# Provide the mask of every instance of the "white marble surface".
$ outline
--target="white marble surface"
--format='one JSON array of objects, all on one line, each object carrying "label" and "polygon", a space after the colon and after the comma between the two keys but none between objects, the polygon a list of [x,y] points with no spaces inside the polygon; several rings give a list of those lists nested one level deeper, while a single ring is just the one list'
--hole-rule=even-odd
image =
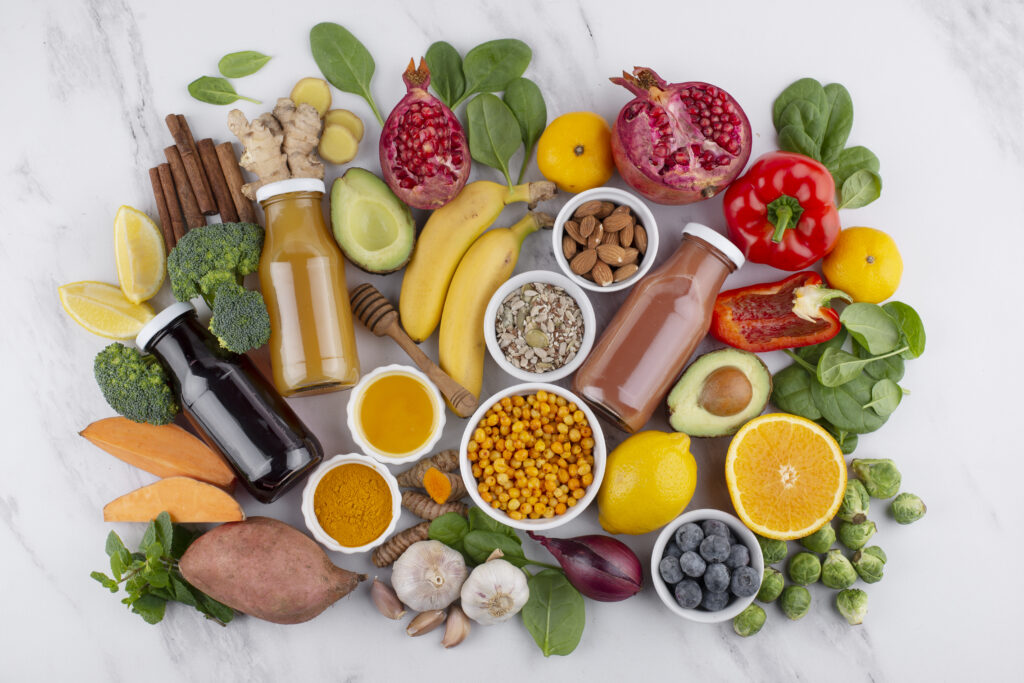
[{"label": "white marble surface", "polygon": [[[1017,2],[706,3],[690,12],[686,3],[654,1],[614,7],[606,2],[313,2],[157,3],[4,1],[0,24],[0,126],[5,140],[0,171],[0,274],[6,315],[0,342],[3,474],[0,478],[0,615],[0,681],[194,681],[564,679],[629,680],[1020,680],[1014,651],[1022,608],[1020,391],[1022,320],[1018,293],[1024,240],[1019,202],[1024,180],[1024,4]],[[177,606],[159,626],[146,626],[88,577],[105,566],[102,504],[154,478],[95,449],[76,434],[87,423],[110,413],[90,376],[92,357],[107,341],[87,334],[63,313],[55,296],[58,284],[85,279],[116,281],[110,227],[117,206],[128,203],[154,213],[146,169],[162,160],[166,112],[185,113],[197,135],[227,140],[226,110],[190,100],[184,87],[230,50],[259,49],[275,57],[259,74],[235,82],[240,91],[270,102],[303,76],[319,75],[307,47],[307,29],[324,19],[345,24],[370,48],[378,65],[372,91],[385,111],[399,99],[404,63],[440,38],[464,51],[486,39],[515,35],[531,43],[535,56],[527,74],[542,86],[551,116],[577,109],[593,109],[611,120],[628,96],[606,79],[636,64],[653,66],[670,80],[707,80],[730,90],[745,107],[757,135],[754,156],[773,148],[770,103],[783,86],[804,75],[846,84],[858,109],[850,144],[866,144],[880,156],[885,187],[878,203],[842,214],[843,225],[866,224],[886,230],[899,242],[907,269],[898,296],[920,310],[929,332],[928,353],[910,366],[905,383],[913,391],[884,429],[861,439],[859,455],[897,458],[906,484],[930,504],[926,520],[905,529],[881,518],[878,540],[890,557],[884,581],[870,588],[871,611],[864,626],[849,628],[826,600],[830,592],[818,585],[810,616],[791,624],[771,605],[767,627],[755,638],[741,640],[726,625],[708,626],[681,621],[662,608],[652,589],[623,604],[589,603],[583,642],[571,657],[543,659],[519,624],[477,629],[459,649],[444,652],[434,634],[415,640],[373,610],[365,586],[312,622],[287,628],[241,617],[224,630]],[[331,454],[354,448],[343,426],[344,393],[293,401]],[[700,483],[695,505],[728,505],[721,469],[726,439],[697,443]],[[663,233],[663,255],[673,250],[681,223],[696,219],[721,228],[720,199],[684,208],[655,207]],[[406,359],[394,344],[358,331],[363,368]],[[368,138],[356,163],[376,168],[376,128],[362,100],[336,91],[336,104],[366,115]],[[245,510],[300,524],[298,490],[269,507],[244,499]],[[547,239],[530,239],[517,268],[555,268]],[[729,286],[776,279],[781,273],[753,265],[730,278]],[[598,530],[595,510],[588,510],[564,535]],[[601,318],[606,321],[622,295],[595,296]],[[400,275],[369,278],[387,294],[396,298]],[[649,554],[655,534],[625,539],[642,556]],[[344,567],[370,571],[368,558],[333,555]],[[511,383],[489,364],[484,392]],[[142,534],[138,525],[114,525],[131,544]],[[443,445],[455,445],[460,428],[453,418]],[[781,353],[766,357],[773,369],[783,365]],[[368,277],[350,267],[350,284]],[[475,177],[497,177],[479,166]],[[249,116],[262,108],[242,103]]]}]

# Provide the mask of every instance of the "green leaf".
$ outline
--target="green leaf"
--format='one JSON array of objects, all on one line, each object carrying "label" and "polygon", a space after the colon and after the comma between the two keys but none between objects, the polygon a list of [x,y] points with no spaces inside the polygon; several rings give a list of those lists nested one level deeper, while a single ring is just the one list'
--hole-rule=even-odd
[{"label": "green leaf", "polygon": [[147,562],[151,564],[157,564],[164,555],[164,548],[158,541],[154,541],[145,547]]},{"label": "green leaf", "polygon": [[818,144],[808,134],[804,129],[796,126],[786,126],[779,133],[779,147],[783,150],[798,153],[813,158],[817,158],[818,152]]},{"label": "green leaf", "polygon": [[453,108],[473,94],[497,92],[503,91],[512,80],[522,76],[529,64],[532,57],[532,51],[526,43],[516,39],[500,39],[483,43],[470,50],[463,61],[463,69],[466,80],[466,89],[462,96],[457,99]]},{"label": "green leaf", "polygon": [[836,161],[828,166],[834,178],[837,189],[842,187],[843,183],[858,170],[866,170],[878,173],[880,168],[880,163],[876,155],[864,146],[855,146],[842,150]]},{"label": "green leaf", "polygon": [[905,370],[905,364],[902,354],[883,357],[877,359],[865,348],[854,342],[853,347],[854,354],[861,358],[871,360],[862,370],[873,380],[889,379],[897,383],[903,378]]},{"label": "green leaf", "polygon": [[547,124],[547,111],[543,96],[538,86],[531,80],[524,78],[519,78],[512,81],[507,87],[502,98],[516,118],[519,124],[521,137],[525,148],[525,153],[519,175],[519,182],[521,182],[532,157],[534,149]]},{"label": "green leaf", "polygon": [[239,99],[259,104],[260,101],[238,94],[230,82],[223,78],[217,77],[203,76],[189,83],[187,87],[189,94],[199,101],[216,105],[225,105],[233,103]]},{"label": "green leaf", "polygon": [[827,121],[820,149],[820,161],[828,166],[837,161],[844,148],[852,128],[853,118],[853,106],[851,97],[845,87],[837,83],[833,83],[824,86],[824,92],[829,105],[827,112]]},{"label": "green leaf", "polygon": [[113,577],[120,582],[126,572],[130,569],[133,562],[131,555],[126,548],[122,549],[110,556],[110,566]]},{"label": "green leaf", "polygon": [[847,209],[860,208],[869,204],[876,200],[881,195],[882,183],[879,173],[863,169],[854,173],[842,183],[840,197],[839,209]]},{"label": "green leaf", "polygon": [[495,549],[501,549],[504,559],[518,567],[523,567],[528,563],[518,538],[512,539],[502,533],[491,531],[476,530],[468,532],[462,541],[467,555],[477,564],[483,564]]},{"label": "green leaf", "polygon": [[222,76],[229,78],[238,78],[250,75],[257,72],[272,58],[257,51],[241,51],[227,54],[219,60],[218,67]]},{"label": "green leaf", "polygon": [[468,514],[468,519],[469,529],[473,531],[479,530],[496,532],[505,535],[521,544],[521,540],[513,528],[498,521],[487,515],[484,511],[477,507],[471,507]]},{"label": "green leaf", "polygon": [[827,387],[818,382],[811,383],[812,398],[826,420],[840,430],[855,434],[868,433],[879,429],[887,420],[871,410],[864,410],[863,406],[871,400],[871,389],[875,381],[860,373],[855,379],[836,387]]},{"label": "green leaf", "polygon": [[152,587],[164,588],[170,585],[170,575],[166,567],[162,564],[156,564],[146,573],[146,577]]},{"label": "green leaf", "polygon": [[508,166],[509,161],[521,145],[518,124],[513,113],[506,104],[493,94],[485,93],[474,98],[467,106],[469,145],[472,158],[481,163],[501,171],[504,175],[509,186],[513,185]]},{"label": "green leaf", "polygon": [[118,591],[119,585],[117,582],[101,572],[94,571],[90,573],[90,577],[99,582],[106,588],[110,590],[110,592],[115,593]]},{"label": "green leaf", "polygon": [[169,586],[176,601],[195,607],[198,605],[197,591],[181,577],[176,571],[169,572]]},{"label": "green leaf", "polygon": [[166,608],[166,600],[151,594],[145,594],[140,597],[131,604],[131,612],[138,614],[149,624],[156,624],[162,620],[164,616]]},{"label": "green leaf", "polygon": [[881,305],[885,312],[895,320],[900,330],[902,344],[909,347],[904,354],[904,358],[917,358],[923,354],[926,344],[926,335],[922,320],[916,310],[907,304],[897,301],[892,301]]},{"label": "green leaf", "polygon": [[173,534],[171,546],[171,557],[176,560],[181,558],[193,541],[201,535],[199,531],[194,531],[180,524],[173,524]]},{"label": "green leaf", "polygon": [[871,401],[863,406],[864,410],[870,408],[877,414],[882,417],[887,417],[893,413],[899,405],[904,392],[901,387],[895,382],[889,379],[881,379],[872,386],[871,393]]},{"label": "green leaf", "polygon": [[431,75],[431,86],[444,104],[450,108],[462,97],[466,86],[462,59],[457,50],[450,44],[444,41],[439,41],[430,45],[424,57]]},{"label": "green leaf", "polygon": [[170,549],[173,545],[174,525],[172,524],[170,516],[168,512],[162,511],[153,522],[155,529],[156,539],[164,549]]},{"label": "green leaf", "polygon": [[119,536],[114,531],[110,531],[107,537],[105,547],[105,551],[108,556],[112,557],[116,554],[127,550]]},{"label": "green leaf", "polygon": [[812,366],[816,366],[825,350],[829,348],[841,348],[849,336],[845,329],[841,329],[836,335],[827,341],[818,344],[798,348],[794,350],[796,355],[807,362]]},{"label": "green leaf", "polygon": [[204,594],[200,593],[200,598],[201,606],[200,611],[214,619],[225,625],[231,621],[235,614],[234,610],[226,605]]},{"label": "green leaf", "polygon": [[439,541],[452,548],[461,548],[463,538],[470,530],[469,524],[463,516],[454,512],[450,512],[436,518],[429,525],[428,535],[430,539]]},{"label": "green leaf", "polygon": [[804,369],[795,363],[774,374],[771,402],[781,411],[814,420],[819,419],[821,415],[820,411],[814,403],[811,394],[810,383],[816,380]]},{"label": "green leaf", "polygon": [[585,626],[585,605],[582,595],[569,582],[562,571],[546,569],[528,578],[529,597],[521,612],[523,622],[545,657],[552,655],[567,655],[573,652],[579,643]]},{"label": "green leaf", "polygon": [[790,103],[783,112],[780,136],[789,128],[793,127],[805,132],[812,144],[811,153],[802,152],[815,159],[820,159],[820,147],[825,133],[828,114],[827,110],[821,111],[813,104],[805,100],[797,100]]},{"label": "green leaf", "polygon": [[860,375],[864,367],[868,362],[840,349],[830,348],[824,352],[817,366],[817,381],[828,387],[837,387],[850,381]]},{"label": "green leaf", "polygon": [[782,126],[782,115],[790,103],[799,100],[806,100],[816,107],[820,111],[825,111],[828,101],[822,84],[813,78],[803,78],[791,84],[777,97],[773,105],[773,124],[777,131],[781,132]]},{"label": "green leaf", "polygon": [[840,316],[840,321],[856,342],[870,351],[874,355],[886,354],[899,346],[901,333],[897,321],[880,306],[869,303],[852,303],[845,308]]},{"label": "green leaf", "polygon": [[815,420],[820,425],[826,429],[836,440],[840,447],[843,454],[848,455],[854,452],[858,444],[858,435],[839,430],[825,419]]},{"label": "green leaf", "polygon": [[353,34],[343,27],[335,23],[326,22],[315,25],[310,32],[310,45],[313,57],[325,78],[333,85],[340,90],[361,96],[367,102],[378,122],[383,126],[384,122],[370,91],[370,85],[375,69],[375,62],[367,49]]}]

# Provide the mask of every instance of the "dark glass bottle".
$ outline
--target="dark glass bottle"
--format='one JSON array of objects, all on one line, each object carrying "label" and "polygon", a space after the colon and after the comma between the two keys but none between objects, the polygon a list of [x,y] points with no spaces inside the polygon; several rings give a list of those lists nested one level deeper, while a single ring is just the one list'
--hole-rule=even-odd
[{"label": "dark glass bottle", "polygon": [[322,460],[323,455],[320,443],[285,401],[246,356],[232,353],[221,347],[218,340],[197,320],[194,308],[189,303],[177,303],[160,312],[140,333],[137,340],[139,348],[156,356],[168,374],[174,391],[179,396],[183,411],[195,428],[222,453],[248,491],[261,503],[270,503],[296,484]]}]

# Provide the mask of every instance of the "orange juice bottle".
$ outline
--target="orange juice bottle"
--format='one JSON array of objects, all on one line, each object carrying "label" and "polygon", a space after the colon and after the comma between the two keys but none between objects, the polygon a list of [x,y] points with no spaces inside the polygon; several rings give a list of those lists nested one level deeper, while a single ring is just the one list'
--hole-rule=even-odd
[{"label": "orange juice bottle", "polygon": [[342,254],[326,226],[322,209],[324,183],[319,179],[303,178],[275,182],[259,188],[256,195],[266,215],[266,236],[258,271],[271,322],[270,353],[274,385],[283,396],[323,393],[352,387],[358,380],[360,373]]}]

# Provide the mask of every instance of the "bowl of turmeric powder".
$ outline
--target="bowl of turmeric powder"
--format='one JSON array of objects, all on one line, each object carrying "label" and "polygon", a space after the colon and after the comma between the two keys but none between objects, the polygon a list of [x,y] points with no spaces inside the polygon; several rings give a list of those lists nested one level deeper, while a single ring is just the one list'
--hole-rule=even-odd
[{"label": "bowl of turmeric powder", "polygon": [[307,527],[317,541],[329,549],[344,553],[359,553],[368,551],[379,545],[395,530],[400,514],[401,496],[397,481],[386,467],[369,457],[359,454],[340,454],[326,461],[310,476],[303,491],[302,512]]}]

